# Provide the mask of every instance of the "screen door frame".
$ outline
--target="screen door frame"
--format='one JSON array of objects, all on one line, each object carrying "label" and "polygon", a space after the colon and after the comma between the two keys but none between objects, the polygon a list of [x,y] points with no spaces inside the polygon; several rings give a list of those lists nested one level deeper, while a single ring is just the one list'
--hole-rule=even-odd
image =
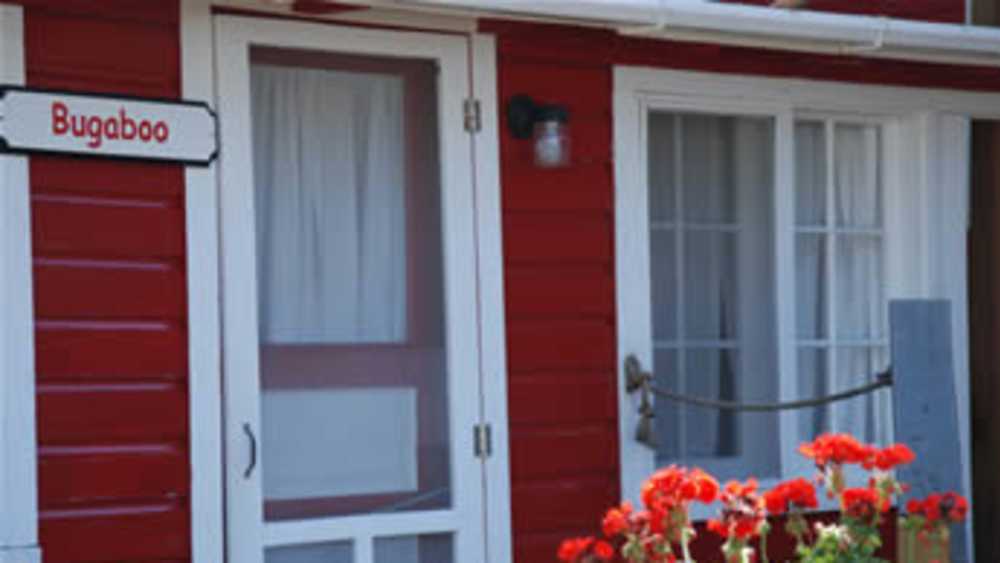
[{"label": "screen door frame", "polygon": [[[222,148],[220,152],[220,208],[225,474],[226,554],[230,563],[262,563],[266,547],[353,540],[355,562],[372,563],[374,537],[452,532],[456,561],[510,561],[509,496],[505,409],[495,406],[507,402],[498,380],[504,380],[501,306],[499,255],[499,195],[473,166],[474,150],[496,151],[493,139],[477,140],[463,128],[462,102],[472,94],[470,55],[489,47],[463,36],[379,30],[238,16],[217,16],[215,22],[217,91]],[[437,62],[445,294],[452,503],[451,509],[376,515],[357,515],[264,523],[262,509],[261,470],[245,473],[250,463],[252,434],[261,439],[256,267],[250,100],[250,50],[252,46],[325,51],[356,55],[418,58]],[[473,427],[485,419],[493,424],[494,455],[485,463],[474,455]],[[468,274],[472,267],[489,273],[488,280]],[[469,235],[487,231],[487,241]],[[490,501],[488,538],[486,499]]]}]

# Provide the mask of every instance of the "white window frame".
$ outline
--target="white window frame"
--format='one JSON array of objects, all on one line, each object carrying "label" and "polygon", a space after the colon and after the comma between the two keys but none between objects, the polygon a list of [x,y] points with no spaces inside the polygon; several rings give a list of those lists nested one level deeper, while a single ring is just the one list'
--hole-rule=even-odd
[{"label": "white window frame", "polygon": [[[877,120],[884,123],[885,168],[886,298],[948,298],[957,304],[967,303],[965,238],[967,225],[969,118],[1000,118],[1000,95],[949,90],[893,87],[618,66],[614,71],[614,107],[616,250],[619,376],[619,426],[622,494],[635,501],[642,481],[654,468],[654,452],[634,439],[638,421],[638,397],[624,392],[623,360],[634,353],[645,367],[651,365],[651,324],[648,311],[649,292],[646,187],[644,112],[651,99],[674,111],[698,111],[740,115],[764,111],[776,117],[775,222],[780,225],[794,225],[794,120],[799,116],[815,114]],[[968,310],[960,305],[953,308],[956,389],[958,393],[960,438],[963,445],[965,493],[969,492]],[[783,397],[794,397],[795,331],[794,300],[778,299],[778,314],[780,391]],[[777,294],[795,295],[793,261],[778,259]],[[776,255],[794,257],[794,237],[781,235],[776,239]],[[795,444],[782,444],[782,467],[794,467]],[[789,420],[795,414],[782,413],[782,427],[795,428]]]},{"label": "white window frame", "polygon": [[[35,413],[35,367],[29,177],[27,156],[0,154],[0,312],[0,408],[0,536],[0,563],[38,563],[41,559],[38,537],[36,420]],[[24,25],[22,7],[0,2],[0,84],[23,85],[25,80]]]}]

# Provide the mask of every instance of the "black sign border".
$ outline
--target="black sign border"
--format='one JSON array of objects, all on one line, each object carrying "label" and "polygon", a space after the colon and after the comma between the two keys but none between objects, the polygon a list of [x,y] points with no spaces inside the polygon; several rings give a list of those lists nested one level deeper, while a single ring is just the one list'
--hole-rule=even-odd
[{"label": "black sign border", "polygon": [[0,84],[0,102],[4,99],[8,92],[17,92],[62,95],[110,100],[122,100],[172,106],[185,106],[205,109],[214,123],[215,147],[212,153],[205,159],[188,159],[142,156],[107,155],[98,153],[69,150],[33,149],[11,146],[6,138],[0,134],[0,154],[64,156],[128,162],[145,162],[165,164],[178,164],[189,166],[207,168],[218,158],[221,144],[218,115],[208,102],[160,97],[146,97],[137,95],[27,87],[19,85]]}]

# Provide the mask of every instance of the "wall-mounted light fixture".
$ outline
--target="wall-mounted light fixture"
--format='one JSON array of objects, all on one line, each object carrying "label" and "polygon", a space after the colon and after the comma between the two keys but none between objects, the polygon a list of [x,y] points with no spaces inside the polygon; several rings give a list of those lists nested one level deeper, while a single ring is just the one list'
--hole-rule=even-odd
[{"label": "wall-mounted light fixture", "polygon": [[550,104],[538,104],[529,95],[519,94],[510,98],[507,104],[507,124],[512,136],[517,139],[532,139],[535,165],[545,168],[565,167],[570,163],[570,140],[568,127],[569,113],[565,106]]}]

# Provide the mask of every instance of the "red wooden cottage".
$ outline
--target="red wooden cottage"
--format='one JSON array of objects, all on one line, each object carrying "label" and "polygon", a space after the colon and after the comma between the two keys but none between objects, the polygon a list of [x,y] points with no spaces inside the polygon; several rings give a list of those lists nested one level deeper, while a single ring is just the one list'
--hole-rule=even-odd
[{"label": "red wooden cottage", "polygon": [[[837,429],[880,443],[893,439],[890,392],[794,413],[744,414],[656,402],[654,448],[635,440],[640,397],[625,392],[623,361],[633,355],[662,388],[719,401],[772,402],[828,394],[855,386],[890,364],[888,302],[897,298],[945,299],[951,302],[955,400],[963,491],[975,500],[975,520],[954,539],[983,562],[1000,560],[1000,484],[995,477],[1000,431],[989,409],[1000,398],[995,357],[1000,172],[1000,30],[995,6],[956,0],[812,0],[792,9],[761,1],[649,0],[0,0],[0,340],[0,563],[138,562],[259,563],[546,563],[563,537],[594,531],[603,508],[635,493],[652,469],[673,462],[699,465],[724,478],[753,474],[766,483],[812,471],[793,451],[818,432]],[[701,561],[713,561],[716,545],[703,544]]]}]

